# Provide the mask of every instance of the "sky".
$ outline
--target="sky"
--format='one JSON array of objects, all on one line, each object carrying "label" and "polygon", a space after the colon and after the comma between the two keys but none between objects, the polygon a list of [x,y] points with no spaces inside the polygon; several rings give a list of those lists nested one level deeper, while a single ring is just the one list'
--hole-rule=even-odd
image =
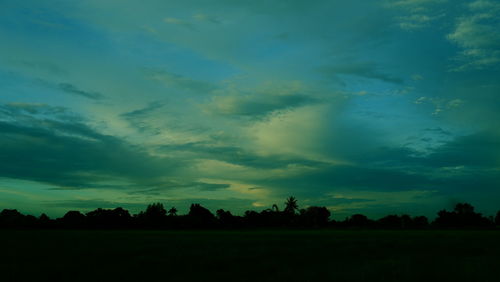
[{"label": "sky", "polygon": [[300,207],[327,206],[335,219],[360,212],[374,218],[388,214],[435,215],[439,210],[452,208],[457,202],[468,202],[488,216],[500,209],[500,1],[496,0],[289,0],[285,1],[237,0],[134,1],[130,0],[0,0],[0,208],[15,208],[25,213],[61,216],[66,210],[124,207],[134,213],[157,201],[185,212],[191,203],[199,203],[214,211],[220,207],[241,215],[245,210],[263,210],[275,204],[282,207],[287,196],[296,196]]}]

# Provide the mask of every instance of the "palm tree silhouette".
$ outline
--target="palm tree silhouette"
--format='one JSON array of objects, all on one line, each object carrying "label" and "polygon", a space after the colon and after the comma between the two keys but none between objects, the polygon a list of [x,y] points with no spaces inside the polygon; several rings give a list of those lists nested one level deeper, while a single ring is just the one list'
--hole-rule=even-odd
[{"label": "palm tree silhouette", "polygon": [[297,209],[298,211],[298,206],[296,198],[292,196],[291,196],[286,200],[285,205],[285,209],[283,210],[287,213],[291,213],[294,214]]},{"label": "palm tree silhouette", "polygon": [[175,216],[177,215],[177,211],[179,211],[174,207],[172,207],[172,208],[168,210],[168,215],[171,216]]}]

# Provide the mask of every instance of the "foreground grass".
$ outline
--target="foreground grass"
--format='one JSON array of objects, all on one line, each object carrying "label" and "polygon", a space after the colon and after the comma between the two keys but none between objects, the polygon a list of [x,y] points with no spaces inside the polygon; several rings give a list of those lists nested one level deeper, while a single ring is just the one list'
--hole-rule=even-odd
[{"label": "foreground grass", "polygon": [[81,231],[12,231],[0,230],[0,281],[287,281],[490,281],[499,281],[500,273],[500,232],[492,231],[245,231]]}]

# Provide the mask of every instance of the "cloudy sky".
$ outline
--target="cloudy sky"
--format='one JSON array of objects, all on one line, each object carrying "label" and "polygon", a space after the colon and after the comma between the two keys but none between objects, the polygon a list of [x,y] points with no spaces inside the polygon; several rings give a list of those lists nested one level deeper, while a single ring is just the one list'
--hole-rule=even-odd
[{"label": "cloudy sky", "polygon": [[248,0],[179,1],[85,0],[79,1],[1,0],[0,9],[0,208],[16,208],[27,213],[57,216],[70,209],[84,210],[122,206],[136,212],[149,203],[158,201],[185,212],[192,201],[212,209],[225,208],[239,214],[248,209],[261,210],[275,203],[282,206],[286,196],[297,196],[300,206],[317,205],[330,207],[335,219],[361,212],[375,218],[388,213],[424,214],[433,217],[439,209],[452,207],[456,202],[469,201],[485,214],[494,214],[500,207],[500,0],[380,0],[280,1]]}]

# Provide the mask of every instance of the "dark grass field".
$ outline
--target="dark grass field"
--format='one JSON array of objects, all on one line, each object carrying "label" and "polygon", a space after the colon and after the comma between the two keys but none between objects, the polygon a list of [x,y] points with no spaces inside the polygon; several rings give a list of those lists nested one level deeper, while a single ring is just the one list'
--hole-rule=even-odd
[{"label": "dark grass field", "polygon": [[500,232],[494,231],[185,231],[66,231],[62,230],[44,231],[12,231],[0,230],[1,254],[0,281],[474,281],[500,281]]}]

